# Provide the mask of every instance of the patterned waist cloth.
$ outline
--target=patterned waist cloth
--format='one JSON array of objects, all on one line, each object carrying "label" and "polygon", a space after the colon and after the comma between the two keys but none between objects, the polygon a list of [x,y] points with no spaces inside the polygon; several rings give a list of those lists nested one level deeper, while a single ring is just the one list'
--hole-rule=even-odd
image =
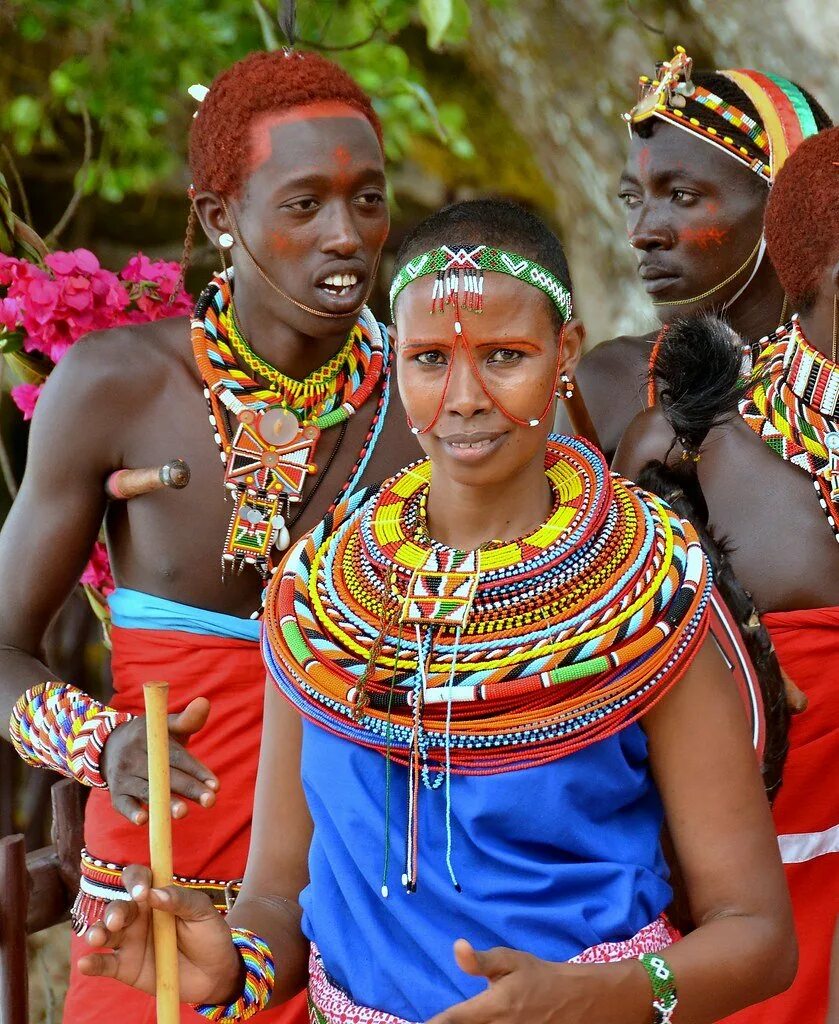
[{"label": "patterned waist cloth", "polygon": [[[318,949],[313,942],[310,950],[308,1002],[310,1024],[420,1024],[420,1022],[410,1022],[386,1012],[361,1006],[355,1003],[349,995],[328,976]],[[590,947],[571,959],[570,963],[605,963],[634,958],[644,953],[654,953],[670,946],[681,937],[663,914],[631,938],[620,942],[607,942]]]},{"label": "patterned waist cloth", "polygon": [[[115,900],[129,900],[129,895],[122,886],[121,877],[124,865],[103,861],[94,857],[84,848],[81,855],[81,879],[79,891],[71,911],[72,928],[76,934],[83,935],[88,928],[102,918],[108,903]],[[231,909],[240,889],[242,879],[225,880],[192,878],[174,875],[174,884],[206,893],[218,911],[225,914]]]}]

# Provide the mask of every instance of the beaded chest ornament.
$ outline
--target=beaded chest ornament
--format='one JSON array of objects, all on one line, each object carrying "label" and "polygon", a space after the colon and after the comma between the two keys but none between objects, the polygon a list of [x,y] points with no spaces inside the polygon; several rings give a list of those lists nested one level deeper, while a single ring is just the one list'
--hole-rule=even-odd
[{"label": "beaded chest ornament", "polygon": [[[222,555],[222,570],[241,571],[245,564],[253,564],[265,580],[271,571],[271,549],[285,550],[289,545],[292,507],[303,506],[303,490],[307,477],[319,471],[313,458],[322,430],[343,424],[366,402],[384,375],[389,356],[388,339],[366,307],[340,350],[333,358],[302,381],[293,380],[269,365],[251,350],[238,327],[231,291],[229,271],[215,276],[199,298],[192,323],[192,347],[205,387],[210,421],[224,468],[224,484],[235,500]],[[367,458],[364,450],[341,494],[356,484]],[[381,425],[381,414],[389,391],[385,380],[371,434]],[[266,384],[257,382],[256,373]]]},{"label": "beaded chest ornament", "polygon": [[[385,817],[390,815],[389,781],[391,761],[407,768],[408,808],[404,885],[413,892],[418,876],[418,804],[421,789],[444,788],[446,800],[447,866],[453,885],[458,886],[451,858],[451,776],[491,774],[544,764],[614,734],[647,711],[684,672],[704,637],[710,581],[706,563],[693,531],[655,497],[608,473],[602,455],[578,438],[554,438],[546,453],[546,474],[555,499],[549,519],[529,535],[513,542],[491,542],[476,551],[457,551],[431,541],[424,521],[432,465],[426,460],[402,471],[370,499],[356,498],[292,548],[267,591],[263,654],[282,693],[309,719],[337,735],[383,753],[388,763]],[[387,837],[382,892],[387,895]]]},{"label": "beaded chest ornament", "polygon": [[839,365],[808,343],[797,316],[760,343],[762,351],[754,369],[751,386],[740,403],[740,413],[748,426],[785,460],[806,472],[811,478],[822,508],[835,537],[839,542]]}]

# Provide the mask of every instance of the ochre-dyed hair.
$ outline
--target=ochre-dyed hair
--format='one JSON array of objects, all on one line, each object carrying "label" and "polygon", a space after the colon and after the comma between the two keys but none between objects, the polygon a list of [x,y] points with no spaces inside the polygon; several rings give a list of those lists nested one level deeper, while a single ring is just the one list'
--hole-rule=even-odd
[{"label": "ochre-dyed hair", "polygon": [[765,216],[765,232],[767,249],[780,281],[794,309],[807,312],[816,299],[821,275],[830,262],[839,258],[839,126],[819,133],[804,141],[783,166],[770,193]]},{"label": "ochre-dyed hair", "polygon": [[353,107],[366,117],[382,142],[381,125],[368,96],[344,70],[322,56],[311,52],[278,50],[270,52],[259,51],[250,54],[217,76],[200,106],[190,133],[189,159],[195,191],[209,190],[227,198],[238,194],[248,168],[249,130],[254,119],[266,113],[283,111],[321,101],[337,101]]}]

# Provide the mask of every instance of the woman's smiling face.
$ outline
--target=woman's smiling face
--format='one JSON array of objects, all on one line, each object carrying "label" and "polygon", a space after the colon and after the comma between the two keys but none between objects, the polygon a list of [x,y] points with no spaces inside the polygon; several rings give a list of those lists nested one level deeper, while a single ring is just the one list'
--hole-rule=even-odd
[{"label": "woman's smiling face", "polygon": [[397,376],[402,401],[422,447],[437,469],[456,481],[477,486],[493,485],[515,477],[530,461],[543,459],[547,436],[553,426],[553,395],[560,372],[570,372],[578,354],[580,326],[573,323],[560,333],[548,298],[536,288],[503,274],[486,273],[483,309],[480,315],[448,303],[442,312],[430,313],[431,278],[421,278],[406,287],[398,299],[395,312],[397,339]]}]

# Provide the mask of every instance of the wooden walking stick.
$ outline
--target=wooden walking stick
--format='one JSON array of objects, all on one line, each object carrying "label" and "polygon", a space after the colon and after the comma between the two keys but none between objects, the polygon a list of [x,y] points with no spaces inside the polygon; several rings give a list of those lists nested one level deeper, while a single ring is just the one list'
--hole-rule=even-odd
[{"label": "wooden walking stick", "polygon": [[[169,737],[168,730],[168,683],[150,682],[143,686],[146,718],[149,786],[149,835],[152,884],[156,889],[173,884],[173,868],[170,805]],[[156,978],[157,1024],[180,1024],[178,974],[178,955],[175,917],[167,912],[152,910],[152,921]]]}]

